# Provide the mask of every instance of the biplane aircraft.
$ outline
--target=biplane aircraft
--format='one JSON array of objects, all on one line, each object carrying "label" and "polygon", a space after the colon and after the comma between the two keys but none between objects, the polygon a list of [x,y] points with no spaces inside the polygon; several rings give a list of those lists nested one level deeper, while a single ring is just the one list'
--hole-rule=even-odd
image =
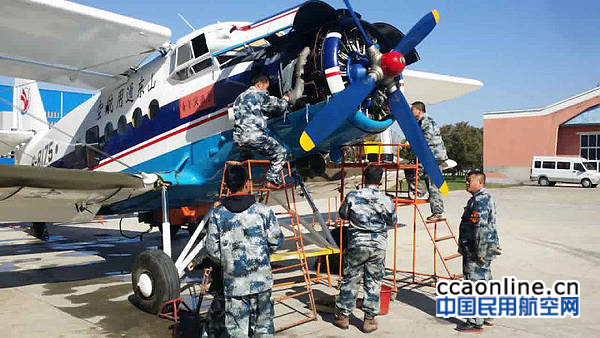
[{"label": "biplane aircraft", "polygon": [[[322,1],[309,1],[254,22],[221,22],[198,29],[172,43],[169,28],[82,5],[60,0],[0,0],[0,75],[24,78],[100,91],[51,127],[0,132],[1,149],[14,151],[16,166],[0,166],[0,221],[37,222],[63,222],[91,220],[94,216],[137,212],[141,219],[160,224],[161,210],[206,205],[216,200],[224,162],[240,158],[232,140],[232,102],[248,87],[253,74],[264,73],[271,79],[270,94],[280,97],[303,81],[303,95],[285,115],[268,120],[270,133],[287,147],[294,163],[322,161],[325,153],[334,161],[341,157],[340,147],[386,131],[395,121],[399,123],[417,156],[438,187],[444,189],[443,178],[405,100],[420,100],[430,104],[448,100],[480,88],[482,83],[475,80],[403,69],[420,59],[415,48],[437,24],[438,14],[435,10],[422,18],[406,35],[388,23],[368,23],[354,12],[346,0],[347,8],[337,9]],[[172,299],[179,292],[162,279],[137,276],[133,284],[136,297]],[[22,115],[36,118],[29,104],[40,99],[34,81],[17,85],[16,93],[24,93],[15,103]],[[183,272],[188,257],[179,258],[176,265],[177,280]],[[168,218],[163,241],[165,250],[170,257]],[[156,313],[157,299],[147,302],[145,310]]]}]

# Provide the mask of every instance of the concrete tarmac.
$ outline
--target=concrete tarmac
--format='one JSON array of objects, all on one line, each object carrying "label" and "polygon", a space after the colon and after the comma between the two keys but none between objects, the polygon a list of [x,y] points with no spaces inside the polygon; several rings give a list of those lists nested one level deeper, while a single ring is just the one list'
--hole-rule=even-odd
[{"label": "concrete tarmac", "polygon": [[[50,239],[43,242],[29,236],[24,226],[4,224],[0,227],[0,317],[4,337],[192,337],[197,335],[197,322],[185,319],[180,326],[139,310],[127,300],[131,293],[130,268],[134,255],[144,250],[157,248],[161,242],[160,233],[156,230],[144,236],[143,240],[121,238],[119,231],[119,219],[107,219],[102,223],[50,225]],[[597,244],[600,240],[600,189],[585,189],[573,186],[540,187],[524,186],[490,190],[497,202],[499,235],[504,254],[492,263],[493,277],[512,276],[527,280],[543,280],[547,286],[560,279],[577,279],[581,284],[581,318],[547,319],[497,319],[495,327],[485,327],[483,335],[501,337],[512,336],[527,337],[600,336],[600,320],[597,314],[600,310],[600,251]],[[388,315],[378,317],[380,329],[370,336],[415,336],[432,337],[461,335],[454,330],[458,320],[435,318],[435,290],[430,287],[410,285],[402,287],[394,296]],[[356,308],[349,331],[340,330],[332,325],[332,314],[320,312],[317,320],[278,333],[282,337],[316,336],[325,337],[361,336],[362,312]],[[404,270],[412,270],[412,207],[404,207],[399,212],[400,222],[406,225],[397,229],[397,268]],[[416,228],[416,271],[430,272],[433,268],[433,250],[425,228],[419,223]],[[458,221],[469,195],[463,191],[455,191],[445,199],[448,219],[453,230],[457,231]],[[125,218],[122,225],[128,235],[147,230],[147,226],[138,224],[135,218]],[[316,285],[314,293],[320,303],[338,292],[324,285]],[[174,253],[181,249],[189,236],[182,230],[174,242]],[[387,266],[393,268],[393,229],[389,234]],[[449,262],[450,273],[460,273],[460,258]],[[445,256],[454,253],[456,246],[441,247]],[[327,200],[318,200],[321,212],[327,211]],[[298,211],[308,214],[310,209],[302,202]],[[419,207],[425,217],[429,215],[428,204]],[[437,259],[438,274],[446,274],[445,269]],[[276,326],[286,320],[283,315],[276,318]],[[297,302],[295,306],[306,309],[304,304]],[[443,236],[445,229],[439,228],[439,236]],[[194,274],[186,280],[199,278]]]}]

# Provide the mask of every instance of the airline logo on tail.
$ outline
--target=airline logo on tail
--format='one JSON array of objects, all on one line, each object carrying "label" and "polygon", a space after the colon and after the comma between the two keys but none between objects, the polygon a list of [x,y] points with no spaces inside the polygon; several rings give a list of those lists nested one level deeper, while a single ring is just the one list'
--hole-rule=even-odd
[{"label": "airline logo on tail", "polygon": [[21,112],[21,114],[25,115],[28,111],[30,99],[29,100],[30,96],[29,94],[30,90],[29,88],[22,88],[20,96],[20,100],[21,104],[19,108]]}]

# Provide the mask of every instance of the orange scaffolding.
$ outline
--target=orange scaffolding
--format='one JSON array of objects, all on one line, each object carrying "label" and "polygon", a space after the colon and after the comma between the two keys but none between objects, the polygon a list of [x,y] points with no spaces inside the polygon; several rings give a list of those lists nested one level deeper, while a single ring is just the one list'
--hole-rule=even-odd
[{"label": "orange scaffolding", "polygon": [[[418,160],[413,163],[401,163],[401,150],[410,146],[406,144],[379,144],[376,151],[376,161],[365,161],[365,144],[346,146],[344,149],[358,149],[358,161],[348,160],[342,150],[340,195],[343,202],[345,185],[345,168],[361,168],[361,175],[369,164],[381,166],[384,170],[384,192],[391,196],[395,205],[396,214],[401,207],[412,207],[412,246],[410,254],[411,270],[403,270],[398,268],[399,259],[398,254],[399,227],[398,223],[394,224],[394,233],[393,266],[385,269],[388,273],[384,279],[390,282],[394,291],[398,291],[398,284],[402,283],[406,285],[415,284],[433,286],[438,279],[461,279],[462,275],[452,273],[447,262],[462,256],[456,253],[444,256],[439,243],[453,239],[457,249],[457,240],[447,220],[429,221],[425,219],[418,205],[428,204],[428,200],[418,198],[418,176],[419,164]],[[423,225],[433,246],[433,272],[422,272],[417,265],[417,223]],[[415,170],[415,190],[413,199],[400,194],[405,192],[401,190],[400,170]],[[395,159],[383,161],[382,157],[383,151],[386,147],[394,148]],[[438,225],[442,223],[449,234],[438,237],[442,228]],[[395,184],[389,188],[388,177],[395,174]],[[442,262],[444,273],[439,273],[437,263],[439,258]],[[340,238],[342,233],[341,226],[347,223],[340,219]],[[340,252],[340,272],[342,265],[342,256]],[[361,186],[364,186],[364,177],[361,181]],[[431,225],[433,225],[433,231],[431,231]],[[374,147],[371,143],[370,148]]]}]

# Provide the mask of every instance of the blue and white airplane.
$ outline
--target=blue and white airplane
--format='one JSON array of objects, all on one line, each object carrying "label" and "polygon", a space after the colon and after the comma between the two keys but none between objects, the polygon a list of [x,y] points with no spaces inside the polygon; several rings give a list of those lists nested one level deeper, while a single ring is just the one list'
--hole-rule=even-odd
[{"label": "blue and white airplane", "polygon": [[[288,115],[268,121],[271,133],[288,147],[295,161],[316,153],[339,153],[339,147],[385,131],[395,121],[388,108],[384,80],[348,104],[331,104],[337,97],[344,98],[353,83],[358,84],[374,68],[369,46],[347,10],[337,10],[322,1],[310,1],[255,22],[222,22],[198,29],[171,44],[169,28],[66,1],[32,0],[0,1],[0,16],[3,22],[0,40],[0,74],[78,87],[100,89],[98,93],[66,116],[52,128],[21,131],[18,137],[0,133],[0,141],[21,145],[15,151],[16,165],[92,170],[101,176],[104,172],[153,173],[170,184],[170,207],[197,205],[215,200],[223,162],[239,158],[232,141],[231,105],[238,94],[247,89],[252,72],[266,72],[271,79],[271,94],[280,96],[293,86],[295,61],[301,49],[307,45],[311,51],[304,69],[305,97]],[[28,186],[13,194],[1,185],[0,202],[0,221],[67,221],[92,217],[99,211],[107,213],[124,213],[134,211],[152,211],[160,208],[159,194],[146,191],[147,187],[128,192],[126,200],[118,201],[120,194],[106,188],[108,196],[88,196],[78,191],[74,196],[58,184],[50,194],[40,193],[40,208],[30,209],[31,196],[22,196]],[[407,70],[392,80],[399,86],[406,85],[406,98],[433,103],[447,100],[482,87],[480,81]],[[389,24],[361,21],[369,37],[382,52],[391,51],[405,35]],[[308,131],[327,127],[336,132],[323,136],[309,153],[302,149],[299,140],[307,124],[326,106],[328,123],[310,124]],[[17,92],[29,94],[31,105],[40,100],[35,83],[18,85]],[[409,65],[420,58],[410,45],[403,62]],[[139,67],[139,63],[157,50],[158,56]],[[24,197],[28,203],[19,208]],[[73,208],[74,203],[85,207]],[[32,110],[36,107],[20,107]]]},{"label": "blue and white airplane", "polygon": [[[13,148],[16,166],[0,165],[0,221],[42,222],[90,221],[94,216],[135,212],[148,215],[151,223],[161,212],[161,192],[156,182],[169,182],[169,208],[206,205],[216,199],[224,162],[240,158],[232,140],[232,103],[241,92],[248,88],[251,76],[261,71],[271,78],[270,93],[280,97],[300,81],[304,82],[303,98],[286,115],[268,120],[270,133],[287,147],[294,161],[321,161],[321,154],[329,153],[333,160],[340,157],[340,146],[358,142],[370,135],[383,133],[397,120],[416,153],[437,186],[444,189],[443,179],[408,107],[406,100],[418,100],[431,104],[448,100],[480,88],[482,83],[475,80],[403,69],[420,59],[414,47],[435,27],[439,17],[436,11],[427,14],[405,35],[388,23],[370,23],[359,18],[351,9],[335,9],[322,1],[309,1],[254,22],[221,22],[198,29],[171,44],[170,28],[63,0],[0,0],[0,75],[33,79],[18,85],[16,107],[25,118],[40,120],[41,101],[34,80],[100,91],[50,128],[42,124],[30,130],[0,131],[0,142],[7,149]],[[307,55],[299,55],[306,46],[311,52]],[[297,74],[296,63],[306,65]]]}]

